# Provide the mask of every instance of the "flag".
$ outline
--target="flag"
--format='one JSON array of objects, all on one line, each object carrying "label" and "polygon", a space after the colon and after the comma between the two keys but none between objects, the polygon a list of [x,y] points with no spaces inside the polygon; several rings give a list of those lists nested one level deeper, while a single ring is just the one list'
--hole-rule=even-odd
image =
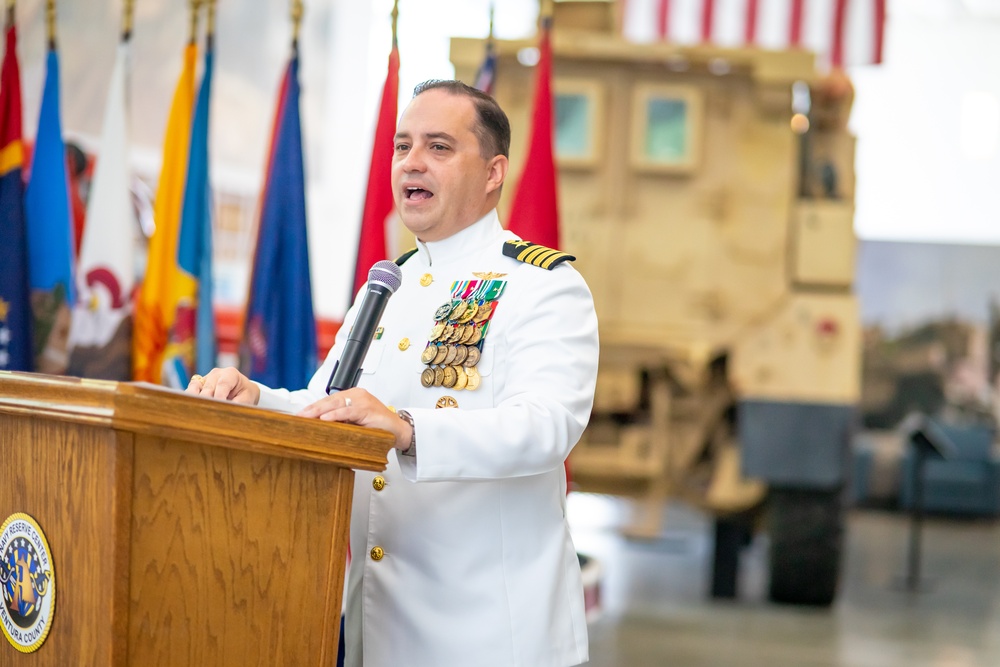
[{"label": "flag", "polygon": [[474,87],[483,92],[493,96],[496,73],[497,59],[494,40],[488,39],[486,46],[486,54],[484,60],[476,74]]},{"label": "flag", "polygon": [[132,332],[131,302],[135,279],[135,236],[137,224],[130,192],[130,174],[128,165],[127,110],[126,90],[130,56],[130,43],[124,40],[119,44],[112,73],[103,123],[100,146],[87,206],[87,218],[90,222],[84,230],[77,267],[76,285],[79,298],[73,309],[69,339],[70,353],[67,374],[83,377],[123,381],[131,380],[131,354]]},{"label": "flag", "polygon": [[149,243],[146,273],[135,306],[135,327],[133,341],[133,380],[160,383],[162,379],[162,368],[169,329],[172,325],[176,305],[175,288],[177,267],[176,263],[181,207],[187,168],[187,154],[189,146],[194,95],[194,83],[197,46],[190,42],[185,49],[183,69],[174,94],[163,143],[163,159],[154,204],[154,217],[155,229]]},{"label": "flag", "polygon": [[73,246],[65,147],[61,130],[59,60],[55,49],[50,48],[47,54],[46,75],[29,180],[25,193],[25,215],[27,231],[28,271],[33,318],[34,370],[57,375],[65,372],[68,358],[67,349],[71,308],[75,301],[75,287],[73,273]]},{"label": "flag", "polygon": [[24,188],[22,178],[23,155],[21,93],[18,63],[16,53],[16,29],[12,21],[6,29],[6,48],[0,73],[0,240],[0,347],[0,370],[30,371],[32,367],[31,316],[30,310],[26,234],[23,205]]},{"label": "flag", "polygon": [[298,58],[296,53],[289,62],[281,86],[267,167],[249,296],[246,313],[244,338],[241,348],[241,366],[249,377],[268,386],[297,388],[306,386],[315,369],[317,351],[316,330],[312,302],[306,221],[305,186],[299,107]]},{"label": "flag", "polygon": [[685,45],[706,44],[737,48],[749,46],[772,50],[806,48],[816,53],[821,66],[841,67],[881,63],[886,13],[886,0],[750,0],[628,0],[625,5],[622,24],[625,37],[637,42],[664,41]]},{"label": "flag", "polygon": [[553,104],[551,88],[552,66],[551,31],[551,18],[544,18],[542,26],[540,57],[538,65],[529,149],[511,207],[508,229],[528,240],[552,248],[559,248],[559,221],[556,171],[553,154]]},{"label": "flag", "polygon": [[176,285],[176,308],[170,333],[165,363],[177,373],[179,386],[186,386],[192,372],[207,374],[216,364],[216,344],[212,295],[212,232],[211,199],[208,168],[208,141],[210,100],[214,57],[210,38],[205,57],[203,75],[196,102],[191,132],[189,156],[178,240]]},{"label": "flag", "polygon": [[388,253],[386,238],[387,220],[394,210],[394,203],[391,186],[391,168],[397,113],[400,62],[397,44],[394,39],[389,58],[387,76],[383,87],[377,124],[375,132],[356,263],[350,301],[367,281],[370,268],[375,262],[387,259]]}]

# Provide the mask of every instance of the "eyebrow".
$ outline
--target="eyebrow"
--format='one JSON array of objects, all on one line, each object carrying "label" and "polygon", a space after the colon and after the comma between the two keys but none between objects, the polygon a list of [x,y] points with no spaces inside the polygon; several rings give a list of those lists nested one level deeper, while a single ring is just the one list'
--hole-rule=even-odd
[{"label": "eyebrow", "polygon": [[[422,135],[424,139],[429,141],[438,140],[442,140],[457,144],[457,140],[451,135],[445,132],[432,132]],[[394,135],[394,139],[398,140],[401,139],[410,139],[411,137],[410,132],[398,132]]]}]

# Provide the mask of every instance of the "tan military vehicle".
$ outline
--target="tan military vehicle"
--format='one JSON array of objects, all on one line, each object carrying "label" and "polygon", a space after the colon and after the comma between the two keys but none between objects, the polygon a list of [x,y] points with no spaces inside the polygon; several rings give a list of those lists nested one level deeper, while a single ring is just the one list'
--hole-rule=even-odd
[{"label": "tan military vehicle", "polygon": [[[776,601],[824,605],[835,599],[843,529],[842,491],[860,381],[860,332],[853,284],[855,240],[853,232],[854,140],[845,128],[853,93],[846,78],[820,75],[810,53],[631,44],[619,36],[610,2],[556,3],[553,78],[562,249],[572,253],[593,291],[600,321],[601,363],[593,421],[569,461],[576,489],[634,496],[638,510],[630,532],[651,538],[661,531],[664,500],[679,496],[717,516],[713,594],[735,595],[736,557],[750,526],[766,528],[770,542],[770,597]],[[511,175],[500,215],[508,206],[527,150],[534,90],[533,41],[499,41],[495,95],[510,115],[514,133]],[[485,40],[454,39],[451,54],[458,78],[472,82],[485,52]]]}]

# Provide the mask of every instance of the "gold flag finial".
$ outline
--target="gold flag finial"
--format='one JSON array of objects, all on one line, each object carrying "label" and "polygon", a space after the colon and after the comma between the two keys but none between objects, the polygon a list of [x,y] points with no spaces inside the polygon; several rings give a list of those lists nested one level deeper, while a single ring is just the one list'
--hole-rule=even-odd
[{"label": "gold flag finial", "polygon": [[399,0],[394,0],[393,8],[391,14],[392,43],[394,49],[397,45],[397,29],[399,10]]},{"label": "gold flag finial", "polygon": [[198,17],[202,1],[203,0],[189,0],[190,12],[190,22],[189,43],[195,44],[197,40],[198,28]]},{"label": "gold flag finial", "polygon": [[495,3],[491,1],[489,7],[489,26],[488,39],[491,43],[494,39],[494,23]]},{"label": "gold flag finial", "polygon": [[46,30],[48,45],[49,50],[56,50],[56,11],[55,0],[47,0],[46,5]]},{"label": "gold flag finial", "polygon": [[303,0],[291,0],[291,11],[290,13],[292,21],[292,39],[293,47],[297,47],[300,31],[301,23],[304,12]]},{"label": "gold flag finial", "polygon": [[16,0],[6,0],[6,10],[5,27],[8,28],[15,25],[15,12]]},{"label": "gold flag finial", "polygon": [[215,21],[215,10],[216,0],[205,0],[206,8],[206,48],[211,49],[214,37]]},{"label": "gold flag finial", "polygon": [[134,0],[125,0],[123,4],[122,23],[122,41],[126,41],[130,38],[133,25],[134,7]]}]

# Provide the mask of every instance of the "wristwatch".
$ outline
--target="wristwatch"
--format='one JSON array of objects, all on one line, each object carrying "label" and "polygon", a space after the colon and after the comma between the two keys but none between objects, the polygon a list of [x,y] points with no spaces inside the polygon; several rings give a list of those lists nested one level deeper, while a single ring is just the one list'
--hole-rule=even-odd
[{"label": "wristwatch", "polygon": [[407,410],[398,410],[396,415],[408,423],[411,427],[411,436],[409,448],[400,452],[402,456],[415,457],[416,455],[416,445],[414,421],[412,416]]}]

